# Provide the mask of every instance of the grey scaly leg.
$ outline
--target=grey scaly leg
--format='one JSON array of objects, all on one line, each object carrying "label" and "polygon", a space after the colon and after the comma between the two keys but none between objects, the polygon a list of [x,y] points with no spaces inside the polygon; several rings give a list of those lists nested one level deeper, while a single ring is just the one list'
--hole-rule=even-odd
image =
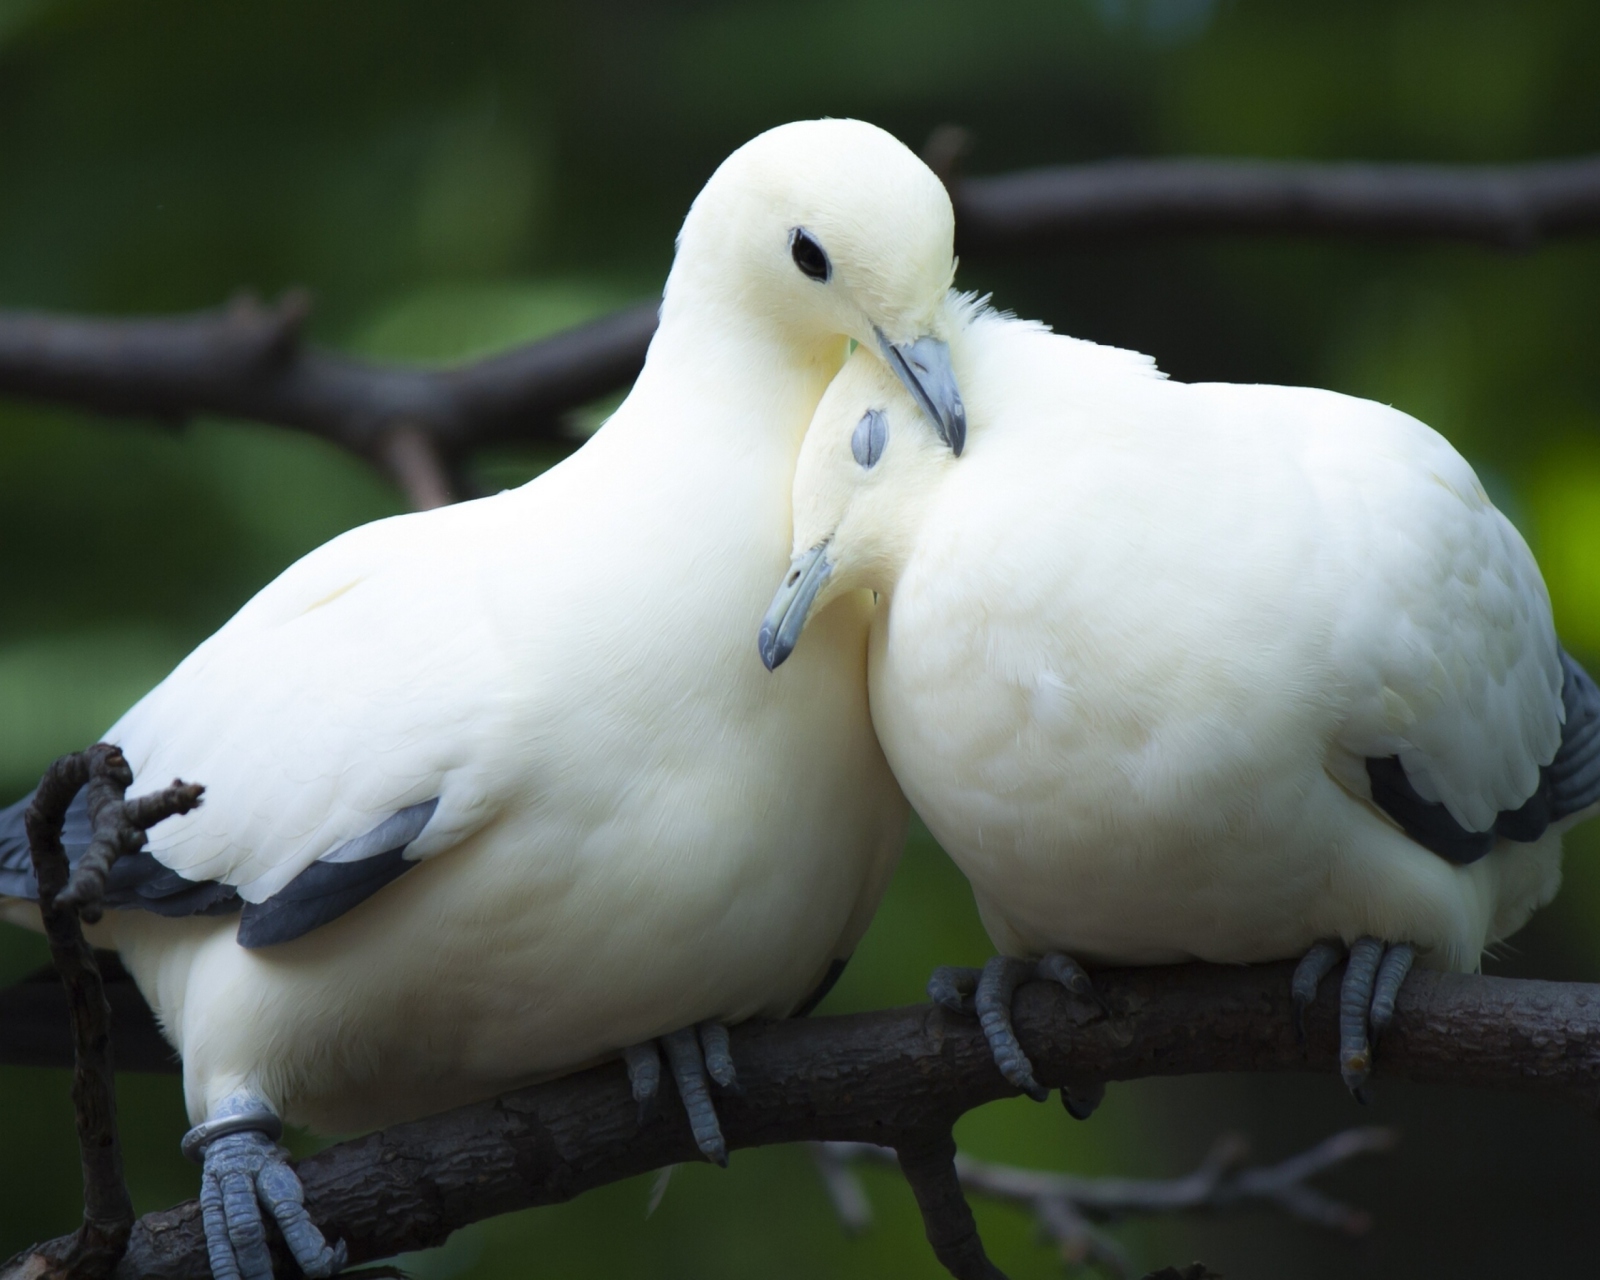
[{"label": "grey scaly leg", "polygon": [[[1104,1012],[1106,1008],[1085,971],[1069,956],[1052,952],[1036,963],[1012,957],[998,956],[991,959],[981,972],[947,966],[936,971],[929,984],[929,996],[946,1008],[969,1013],[966,995],[977,978],[970,1010],[976,1012],[998,1068],[1007,1081],[1036,1100],[1043,1101],[1049,1093],[1034,1077],[1032,1065],[1016,1037],[1010,1008],[1018,985],[1036,978],[1056,982],[1077,997],[1094,1001]],[[1096,1082],[1078,1082],[1063,1091],[1063,1104],[1074,1117],[1085,1118],[1098,1106],[1105,1089]]]},{"label": "grey scaly leg", "polygon": [[706,1071],[720,1089],[737,1096],[744,1092],[738,1082],[732,1058],[728,1028],[720,1022],[702,1022],[697,1028]]},{"label": "grey scaly leg", "polygon": [[1037,964],[1035,974],[1038,978],[1056,982],[1078,998],[1091,1001],[1109,1016],[1109,1008],[1094,987],[1086,971],[1070,956],[1057,952],[1046,953]]},{"label": "grey scaly leg", "polygon": [[185,1134],[182,1151],[202,1164],[200,1203],[209,1259],[215,1280],[273,1280],[263,1206],[270,1212],[301,1271],[313,1280],[325,1280],[343,1267],[348,1251],[342,1241],[330,1247],[305,1210],[302,1185],[276,1142],[282,1131],[282,1122],[269,1105],[251,1093],[239,1092],[222,1101],[209,1119]]},{"label": "grey scaly leg", "polygon": [[1291,992],[1295,1008],[1294,1015],[1296,1033],[1303,1044],[1305,1038],[1304,1023],[1305,1012],[1314,1002],[1321,982],[1344,955],[1346,949],[1339,940],[1323,940],[1315,943],[1299,962],[1292,979]]},{"label": "grey scaly leg", "polygon": [[[1375,1045],[1394,1017],[1397,995],[1416,958],[1414,945],[1403,943],[1387,946],[1375,937],[1363,937],[1352,945],[1340,993],[1339,1018],[1340,1040],[1339,1059],[1342,1078],[1357,1101],[1364,1104],[1370,1099],[1365,1085],[1371,1070]],[[1315,999],[1319,984],[1345,951],[1342,944],[1331,939],[1315,943],[1298,964],[1291,983],[1297,1032],[1304,1041],[1303,1015]]]},{"label": "grey scaly leg", "polygon": [[653,1116],[658,1107],[661,1075],[661,1058],[654,1042],[648,1041],[642,1044],[631,1046],[623,1051],[632,1094],[637,1107],[637,1121],[642,1128]]},{"label": "grey scaly leg", "polygon": [[1005,956],[995,956],[986,963],[977,988],[975,1003],[980,1025],[989,1044],[996,1065],[1007,1081],[1037,1101],[1045,1101],[1049,1092],[1035,1080],[1032,1067],[1016,1036],[1011,1016],[1011,1006],[1017,987],[1034,977],[1036,966],[1033,962]]},{"label": "grey scaly leg", "polygon": [[[1045,955],[1037,964],[1036,977],[1056,982],[1076,997],[1094,1002],[1108,1017],[1110,1011],[1086,972],[1073,958],[1062,953],[1054,952]],[[1081,1081],[1060,1088],[1060,1098],[1069,1115],[1078,1120],[1087,1120],[1103,1101],[1106,1086],[1100,1081]]]},{"label": "grey scaly leg", "polygon": [[[697,1027],[686,1027],[661,1038],[661,1042],[687,1113],[696,1145],[706,1157],[725,1168],[728,1160],[727,1147],[709,1090],[710,1080],[736,1082],[727,1048],[726,1031],[714,1023],[704,1023]],[[702,1047],[702,1039],[710,1042],[719,1074],[710,1074]],[[720,1039],[712,1027],[722,1031]]]},{"label": "grey scaly leg", "polygon": [[1340,995],[1340,1065],[1342,1078],[1354,1098],[1364,1104],[1368,1100],[1363,1088],[1371,1068],[1371,1048],[1368,1036],[1368,1020],[1377,976],[1385,945],[1374,937],[1362,937],[1351,946]]},{"label": "grey scaly leg", "polygon": [[1409,944],[1399,944],[1389,948],[1384,956],[1375,982],[1370,1014],[1371,1037],[1374,1047],[1393,1019],[1398,993],[1414,962],[1416,949]]}]

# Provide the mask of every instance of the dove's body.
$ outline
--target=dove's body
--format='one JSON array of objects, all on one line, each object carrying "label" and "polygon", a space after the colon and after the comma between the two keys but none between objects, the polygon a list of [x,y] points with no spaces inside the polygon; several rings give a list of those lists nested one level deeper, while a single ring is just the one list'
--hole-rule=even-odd
[{"label": "dove's body", "polygon": [[[849,365],[825,397],[796,476],[796,547],[826,539],[833,583],[885,593],[868,663],[874,725],[907,796],[972,882],[986,926],[1000,951],[1025,958],[1061,951],[1099,963],[1240,962],[1294,957],[1322,938],[1409,941],[1433,965],[1472,970],[1486,945],[1514,931],[1559,885],[1560,830],[1600,799],[1600,699],[1556,643],[1547,595],[1532,556],[1457,453],[1439,435],[1398,411],[1333,393],[1296,388],[1169,383],[1142,359],[987,314],[951,340],[971,419],[967,454],[956,462],[919,426],[899,390],[866,365]],[[1372,775],[1398,756],[1414,800],[1455,833],[1424,846],[1404,811],[1374,796]],[[850,426],[869,408],[885,409],[890,427],[882,462],[867,470],[849,457]],[[1486,833],[1538,794],[1552,801],[1510,840]],[[1564,679],[1578,711],[1563,713]]]}]

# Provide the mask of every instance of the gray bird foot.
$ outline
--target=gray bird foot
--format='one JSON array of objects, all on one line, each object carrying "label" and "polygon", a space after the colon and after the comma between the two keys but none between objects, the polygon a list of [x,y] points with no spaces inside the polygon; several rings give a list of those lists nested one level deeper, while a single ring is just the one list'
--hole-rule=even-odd
[{"label": "gray bird foot", "polygon": [[185,1136],[184,1153],[202,1160],[200,1203],[210,1265],[215,1280],[272,1280],[273,1271],[263,1207],[270,1213],[301,1272],[312,1280],[324,1280],[338,1272],[347,1260],[347,1247],[341,1240],[331,1247],[305,1210],[303,1188],[284,1151],[276,1144],[282,1121],[258,1099],[243,1094],[226,1100],[215,1116]]},{"label": "gray bird foot", "polygon": [[[955,1013],[977,1017],[998,1068],[1007,1081],[1037,1101],[1044,1101],[1050,1092],[1036,1081],[1031,1063],[1016,1037],[1010,1008],[1018,985],[1036,979],[1056,982],[1074,995],[1092,1001],[1106,1011],[1087,974],[1073,959],[1061,953],[1050,953],[1037,962],[1002,956],[994,957],[980,970],[945,965],[935,970],[927,986],[931,1000]],[[1098,1082],[1083,1082],[1061,1089],[1062,1103],[1075,1118],[1086,1119],[1102,1101],[1105,1086]]]},{"label": "gray bird foot", "polygon": [[[1354,1098],[1365,1105],[1370,1099],[1366,1084],[1372,1067],[1375,1045],[1392,1020],[1398,993],[1415,960],[1415,947],[1406,943],[1388,945],[1374,937],[1361,937],[1351,946],[1340,993],[1339,1018],[1340,1039],[1339,1054],[1341,1077]],[[1336,941],[1317,942],[1301,960],[1291,981],[1297,1031],[1304,1040],[1303,1013],[1314,1001],[1321,981],[1344,954],[1344,946]]]},{"label": "gray bird foot", "polygon": [[[741,1092],[731,1055],[728,1029],[719,1022],[706,1022],[663,1036],[658,1044],[664,1049],[698,1149],[710,1160],[725,1168],[728,1162],[727,1148],[709,1088],[713,1082],[721,1091],[738,1096]],[[654,1115],[660,1097],[661,1060],[654,1041],[626,1048],[624,1056],[633,1095],[639,1110],[639,1122],[642,1126]]]}]

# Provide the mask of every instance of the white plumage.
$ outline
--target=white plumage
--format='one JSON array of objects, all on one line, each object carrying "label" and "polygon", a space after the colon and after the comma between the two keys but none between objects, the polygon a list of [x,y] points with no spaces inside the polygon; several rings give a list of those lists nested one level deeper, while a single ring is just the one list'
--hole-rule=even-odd
[{"label": "white plumage", "polygon": [[[1399,411],[1331,392],[1274,386],[1186,385],[1165,380],[1148,360],[958,304],[951,349],[971,420],[967,455],[954,459],[891,380],[870,361],[853,358],[826,393],[801,454],[795,493],[797,568],[820,543],[829,572],[812,609],[868,586],[888,598],[873,627],[869,679],[876,732],[909,799],[972,882],[986,928],[1002,953],[1026,958],[1059,951],[1097,963],[1244,962],[1294,957],[1326,938],[1413,943],[1428,964],[1466,970],[1556,892],[1563,820],[1529,844],[1500,840],[1489,856],[1458,866],[1417,843],[1373,799],[1366,761],[1397,755],[1414,790],[1473,833],[1530,800],[1563,741],[1563,669],[1544,584],[1523,539],[1490,502],[1468,464],[1436,433]],[[890,426],[880,463],[863,468],[850,446],[859,419],[877,408]]]}]

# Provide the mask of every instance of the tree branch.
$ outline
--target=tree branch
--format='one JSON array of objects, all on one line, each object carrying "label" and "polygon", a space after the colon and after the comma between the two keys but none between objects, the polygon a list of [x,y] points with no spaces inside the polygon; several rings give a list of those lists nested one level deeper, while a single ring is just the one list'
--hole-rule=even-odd
[{"label": "tree branch", "polygon": [[956,1148],[949,1126],[937,1126],[897,1137],[893,1154],[917,1202],[924,1223],[926,1235],[936,1257],[955,1280],[1006,1280],[1003,1274],[988,1260],[971,1210],[964,1195],[956,1164]]},{"label": "tree branch", "polygon": [[[312,1214],[327,1235],[348,1241],[353,1263],[437,1245],[458,1228],[491,1215],[568,1200],[591,1188],[699,1157],[680,1107],[670,1104],[641,1128],[624,1070],[616,1062],[453,1112],[396,1127],[330,1148],[299,1165]],[[863,1142],[892,1147],[911,1136],[944,1130],[962,1113],[1012,1093],[994,1067],[977,1024],[926,1005],[874,1013],[742,1026],[732,1034],[744,1095],[718,1101],[730,1149],[807,1140]],[[1308,1016],[1305,1045],[1293,1033],[1289,984],[1292,964],[1239,968],[1197,966],[1099,971],[1094,980],[1111,1013],[1075,1003],[1058,986],[1031,984],[1020,991],[1015,1011],[1019,1034],[1044,1084],[1220,1072],[1308,1071],[1332,1075],[1336,1067],[1336,980]],[[1380,1045],[1376,1077],[1534,1092],[1594,1114],[1600,1107],[1600,986],[1418,972],[1402,989],[1396,1020]],[[198,1208],[192,1203],[140,1219],[117,1275],[201,1280],[208,1273]]]},{"label": "tree branch", "polygon": [[1124,160],[1046,168],[952,182],[960,251],[977,252],[1066,244],[1091,238],[1220,233],[1281,234],[1464,241],[1522,252],[1552,237],[1600,231],[1600,156],[1511,166],[1481,166],[1243,161],[1210,159]]},{"label": "tree branch", "polygon": [[[441,370],[388,366],[329,353],[302,342],[309,297],[298,291],[269,306],[243,296],[222,308],[183,316],[105,320],[0,310],[0,394],[176,423],[210,412],[291,427],[328,439],[384,467],[419,508],[451,499],[450,468],[471,449],[497,441],[560,441],[565,412],[629,384],[637,375],[656,322],[655,304],[641,305],[482,361]],[[1218,233],[1303,234],[1458,240],[1521,251],[1554,236],[1600,231],[1600,156],[1505,167],[1302,163],[1192,159],[1112,161],[973,178],[955,176],[968,136],[949,126],[930,137],[927,155],[951,188],[962,253],[1067,245],[1108,236]]]},{"label": "tree branch", "polygon": [[451,504],[456,498],[446,465],[432,437],[422,428],[413,424],[401,424],[379,438],[375,448],[375,456],[380,465],[393,477],[407,497],[413,510],[427,510]]},{"label": "tree branch", "polygon": [[[628,383],[637,375],[656,322],[655,305],[636,307],[481,361],[443,370],[386,366],[325,352],[302,342],[301,331],[310,309],[307,294],[296,292],[269,306],[245,295],[222,308],[174,317],[102,320],[0,310],[0,393],[121,415],[181,422],[205,412],[288,426],[323,437],[385,466],[415,499],[448,493],[448,483],[424,477],[415,437],[449,460],[474,447],[504,439],[559,440],[562,414]],[[411,444],[397,444],[396,433],[414,433]]]},{"label": "tree branch", "polygon": [[[178,783],[162,792],[128,801],[123,799],[133,775],[121,753],[106,743],[60,758],[46,772],[24,817],[39,897],[39,909],[52,957],[66,993],[72,1031],[74,1070],[72,1093],[83,1174],[85,1208],[82,1225],[74,1234],[26,1250],[5,1264],[4,1275],[92,1280],[109,1275],[122,1253],[134,1224],[134,1210],[124,1178],[118,1133],[109,1008],[93,953],[82,933],[79,917],[97,919],[105,875],[117,857],[143,847],[145,827],[198,804],[199,789]],[[93,836],[91,846],[76,868],[70,868],[61,840],[66,813],[76,794],[87,786]]]},{"label": "tree branch", "polygon": [[[1117,1276],[1131,1275],[1132,1265],[1118,1245],[1091,1225],[1133,1216],[1221,1210],[1263,1204],[1299,1220],[1357,1236],[1370,1227],[1370,1216],[1330,1198],[1309,1184],[1309,1179],[1362,1154],[1389,1150],[1395,1142],[1392,1130],[1372,1127],[1346,1130],[1276,1165],[1245,1168],[1248,1145],[1237,1135],[1222,1136],[1194,1172],[1174,1179],[1091,1178],[1010,1166],[957,1155],[953,1165],[963,1191],[1028,1209],[1067,1265],[1096,1264]],[[853,1167],[860,1162],[895,1167],[895,1152],[866,1143],[811,1143],[820,1172],[845,1230],[856,1233],[870,1226],[872,1209]]]}]

